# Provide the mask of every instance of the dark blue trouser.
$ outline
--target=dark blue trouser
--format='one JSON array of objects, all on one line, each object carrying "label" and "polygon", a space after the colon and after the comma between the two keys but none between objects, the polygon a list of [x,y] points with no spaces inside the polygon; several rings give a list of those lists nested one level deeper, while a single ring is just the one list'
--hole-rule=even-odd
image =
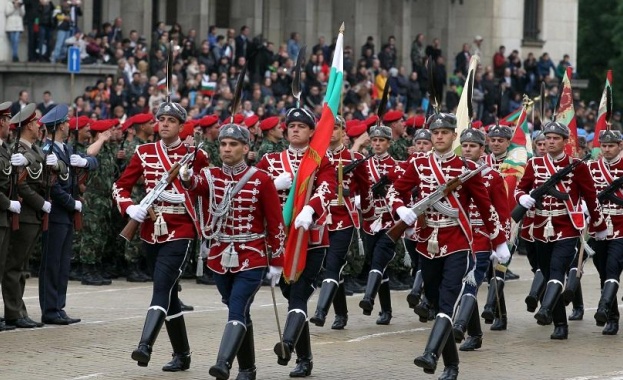
[{"label": "dark blue trouser", "polygon": [[341,273],[346,263],[346,258],[354,233],[354,226],[346,229],[333,231],[329,232],[330,245],[327,251],[325,260],[326,278],[334,280],[339,283],[341,279]]},{"label": "dark blue trouser", "polygon": [[228,272],[224,274],[215,273],[214,278],[218,290],[221,295],[223,303],[227,305],[229,310],[228,321],[239,321],[247,325],[251,322],[250,315],[250,308],[255,295],[262,285],[262,280],[266,272],[266,268],[257,268],[234,273]]},{"label": "dark blue trouser", "polygon": [[188,239],[181,239],[163,243],[150,244],[146,243],[143,244],[149,267],[152,273],[153,279],[153,286],[152,299],[150,304],[150,308],[156,307],[164,310],[168,317],[174,317],[182,312],[178,292],[178,281],[182,273],[188,257],[192,240]]},{"label": "dark blue trouser", "polygon": [[590,245],[595,251],[593,258],[594,263],[599,273],[602,287],[606,280],[612,279],[618,282],[620,279],[621,272],[623,271],[623,238],[620,239],[606,240],[601,241],[591,240]]},{"label": "dark blue trouser", "polygon": [[288,311],[295,309],[299,309],[303,311],[307,314],[307,303],[314,291],[316,279],[322,267],[326,251],[326,248],[317,248],[308,249],[305,268],[296,282],[288,284],[284,281],[280,281],[280,287],[285,298],[288,299]]},{"label": "dark blue trouser", "polygon": [[383,229],[373,235],[366,234],[366,250],[370,252],[369,256],[371,257],[371,270],[376,270],[383,273],[383,281],[388,280],[388,274],[386,271],[388,265],[395,256],[395,248],[396,244],[386,235],[387,229]]},{"label": "dark blue trouser", "polygon": [[66,303],[66,296],[69,278],[70,264],[72,252],[73,228],[73,224],[64,224],[49,222],[48,232],[43,232],[41,264],[39,274],[39,301],[42,312],[42,318],[47,319],[52,319],[60,317]]},{"label": "dark blue trouser", "polygon": [[432,259],[423,256],[420,261],[426,297],[439,313],[443,313],[452,318],[455,305],[461,293],[463,285],[463,279],[472,267],[472,259],[470,250],[461,251],[442,257],[436,257]]}]

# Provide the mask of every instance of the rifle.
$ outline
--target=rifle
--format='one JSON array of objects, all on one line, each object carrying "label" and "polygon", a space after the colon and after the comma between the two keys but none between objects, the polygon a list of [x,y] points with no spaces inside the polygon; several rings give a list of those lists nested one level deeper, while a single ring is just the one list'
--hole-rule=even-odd
[{"label": "rifle", "polygon": [[[71,195],[74,200],[78,200],[83,202],[80,191],[80,187],[83,181],[78,174],[78,168],[70,167],[71,177]],[[80,211],[74,210],[74,230],[79,232],[82,228],[82,215]],[[79,136],[78,119],[76,116],[76,128],[72,131],[73,135],[73,141],[71,147],[71,153],[76,154],[75,148],[78,142]],[[69,143],[69,137],[68,140]]]},{"label": "rifle", "polygon": [[378,182],[377,182],[371,186],[371,190],[374,196],[378,196],[383,197],[386,195],[386,191],[385,186],[390,184],[390,181],[386,174],[380,177]]},{"label": "rifle", "polygon": [[[13,166],[12,169],[11,175],[10,196],[10,200],[20,202],[21,200],[18,193],[18,187],[20,174],[19,167]],[[19,153],[19,144],[21,136],[22,122],[21,117],[16,128],[16,137],[13,148],[13,154]],[[13,213],[11,217],[12,221],[12,230],[15,231],[19,230],[19,213]]]},{"label": "rifle", "polygon": [[[155,221],[156,217],[151,207],[153,204],[164,191],[178,176],[180,168],[192,160],[193,156],[193,152],[187,152],[182,158],[182,159],[174,163],[168,172],[164,174],[156,185],[140,202],[140,206],[146,209],[148,209],[151,219]],[[136,233],[140,224],[137,220],[130,219],[119,235],[129,242]]]},{"label": "rifle", "polygon": [[[579,160],[573,162],[554,174],[544,183],[539,187],[533,190],[530,195],[536,202],[537,208],[542,207],[541,201],[543,196],[549,194],[559,199],[566,200],[569,196],[568,194],[559,192],[555,187],[563,178],[569,174],[581,163],[587,160],[592,156],[590,152]],[[522,220],[528,209],[519,204],[516,205],[511,214],[513,220],[517,223]]]},{"label": "rifle", "polygon": [[619,206],[623,206],[623,200],[615,195],[615,192],[620,189],[623,185],[623,176],[616,179],[607,187],[597,194],[597,199],[598,197],[599,202],[603,204],[606,200],[610,201],[615,204]]},{"label": "rifle", "polygon": [[[439,202],[449,194],[471,178],[485,169],[486,165],[481,165],[475,169],[464,173],[451,179],[445,183],[436,188],[436,190],[424,198],[414,204],[414,205],[411,209],[417,217],[423,216],[426,210],[432,207],[441,213],[448,216],[458,218],[458,210],[450,208]],[[387,235],[392,241],[396,242],[401,238],[403,234],[410,226],[400,219],[391,229],[387,231]]]},{"label": "rifle", "polygon": [[[127,160],[118,158],[117,161],[117,166],[120,174],[124,171],[126,161]],[[126,142],[128,135],[128,130],[126,129],[127,130],[123,132],[123,135],[121,143],[119,147],[119,151],[120,151],[124,150],[124,146]]]},{"label": "rifle", "polygon": [[[51,173],[51,169],[46,164],[47,158],[52,152],[56,135],[57,127],[58,126],[54,125],[52,135],[52,139],[49,146],[44,149],[44,157],[45,173],[44,182],[46,187],[45,194],[45,200],[49,202],[51,194],[51,180],[52,182]],[[42,231],[48,231],[49,213],[44,213],[42,221]]]},{"label": "rifle", "polygon": [[374,156],[374,153],[370,153],[369,155],[357,160],[351,161],[351,163],[343,167],[343,175],[346,175],[352,171],[358,166],[369,159],[370,158]]}]

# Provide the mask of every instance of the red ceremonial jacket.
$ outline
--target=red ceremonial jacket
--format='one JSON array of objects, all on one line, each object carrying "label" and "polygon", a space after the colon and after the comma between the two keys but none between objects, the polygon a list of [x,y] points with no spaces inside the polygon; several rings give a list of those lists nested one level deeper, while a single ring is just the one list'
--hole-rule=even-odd
[{"label": "red ceremonial jacket", "polygon": [[[542,198],[542,209],[535,211],[533,226],[533,233],[534,239],[544,242],[580,237],[580,231],[575,227],[568,210],[563,201],[548,194]],[[576,223],[579,228],[583,222],[583,216],[580,204],[581,198],[586,202],[593,226],[597,232],[606,229],[599,204],[597,203],[595,187],[587,165],[581,162],[571,174],[567,176],[560,182],[564,193],[568,194],[573,207]],[[546,166],[545,160],[549,159],[555,171],[559,171],[577,159],[564,154],[558,159],[550,159],[549,156],[535,157],[529,160],[524,174],[515,192],[515,196],[517,203],[522,195],[528,194],[534,189],[540,186],[551,176]],[[548,226],[553,227],[553,233],[550,237],[545,234]]]},{"label": "red ceremonial jacket", "polygon": [[[326,220],[329,231],[341,230],[352,227],[359,228],[360,224],[359,215],[354,202],[355,195],[366,196],[368,193],[368,179],[365,168],[365,162],[359,165],[352,171],[343,175],[343,193],[348,195],[343,196],[343,205],[338,205],[337,192],[336,188],[336,198],[331,200]],[[341,161],[343,167],[348,166],[352,161],[362,159],[363,155],[357,152],[352,152],[343,145],[334,151],[327,151],[327,155],[336,172],[337,179],[338,167]]]},{"label": "red ceremonial jacket", "polygon": [[[611,162],[607,162],[603,157],[598,160],[589,162],[588,166],[595,185],[597,193],[609,186],[612,180],[618,178],[623,175],[623,160],[619,157]],[[611,240],[623,238],[623,206],[620,206],[608,200],[600,202],[608,233],[607,240]],[[619,190],[613,194],[619,198],[623,199],[623,191]],[[591,225],[589,231],[593,236],[597,230]]]},{"label": "red ceremonial jacket", "polygon": [[[327,157],[323,156],[319,167],[316,173],[312,191],[312,195],[308,204],[315,210],[314,219],[316,226],[312,225],[310,235],[321,234],[321,244],[314,244],[314,247],[324,247],[329,245],[328,233],[325,233],[326,225],[318,224],[318,222],[328,209],[330,201],[336,198],[335,192],[337,185],[335,170],[331,165]],[[256,167],[267,172],[273,180],[278,177],[280,173],[289,172],[293,178],[297,171],[306,149],[300,150],[296,150],[293,148],[289,148],[282,152],[276,152],[265,154],[258,163]],[[292,188],[285,190],[279,190],[278,192],[281,203],[280,211],[282,209],[287,199],[289,192]]]},{"label": "red ceremonial jacket", "polygon": [[[113,185],[113,198],[116,203],[121,214],[125,215],[126,209],[134,204],[131,198],[132,188],[138,181],[143,176],[145,189],[147,193],[151,192],[155,186],[167,171],[164,167],[169,167],[189,152],[194,152],[194,147],[185,145],[180,142],[167,149],[161,141],[149,143],[138,146],[128,165],[120,177]],[[162,197],[153,204],[153,209],[157,216],[162,215],[168,233],[158,236],[155,235],[155,222],[148,217],[142,224],[140,235],[141,239],[151,244],[183,239],[194,239],[198,231],[198,223],[193,205],[194,201],[182,186],[178,178],[164,190],[170,196],[182,201],[178,203],[172,203],[165,201]],[[208,160],[204,150],[198,150],[193,167],[195,172],[208,165]],[[163,152],[163,157],[166,161],[164,166],[157,151]]]},{"label": "red ceremonial jacket", "polygon": [[[207,266],[216,273],[236,272],[268,266],[267,247],[272,253],[270,265],[283,266],[283,250],[286,233],[281,209],[274,206],[279,204],[279,198],[270,175],[258,169],[231,199],[224,199],[226,188],[232,190],[250,169],[244,162],[240,165],[231,167],[225,165],[221,168],[213,167],[202,169],[199,174],[192,177],[189,184],[189,193],[200,197],[201,209],[207,211],[202,216],[202,235],[210,240]],[[221,265],[221,258],[224,251],[232,246],[238,256],[239,266],[226,268]],[[229,207],[222,217],[215,219],[212,211],[226,205]]]},{"label": "red ceremonial jacket", "polygon": [[[365,168],[370,186],[367,196],[362,196],[361,201],[363,224],[363,229],[365,233],[372,235],[376,233],[373,228],[375,223],[378,227],[380,222],[380,230],[392,228],[394,221],[391,210],[387,203],[386,198],[381,196],[374,196],[371,189],[372,185],[378,182],[381,177],[385,175],[391,180],[390,176],[396,178],[401,174],[401,169],[399,165],[401,161],[396,160],[386,152],[380,156],[376,155],[368,159],[365,164]],[[390,185],[385,185],[386,190]]]},{"label": "red ceremonial jacket", "polygon": [[[393,183],[405,173],[409,165],[411,165],[417,158],[422,157],[426,157],[433,152],[431,151],[427,152],[416,152],[412,154],[408,157],[406,161],[402,161],[397,165],[388,173],[388,177],[392,183]],[[415,228],[406,230],[403,238],[408,240],[417,241],[417,236],[421,230],[416,222]],[[418,198],[415,193],[412,193],[411,199],[407,206],[411,208]]]},{"label": "red ceremonial jacket", "polygon": [[[400,207],[408,203],[412,191],[415,187],[419,187],[419,199],[424,198],[436,190],[440,184],[429,162],[431,157],[439,162],[443,176],[447,181],[462,174],[465,169],[463,160],[452,152],[448,152],[443,158],[434,153],[430,156],[417,158],[409,165],[405,174],[395,182],[388,192],[388,202],[394,213]],[[468,235],[472,235],[471,226],[467,220],[468,231],[464,230],[456,218],[452,218],[441,214],[433,208],[429,208],[425,213],[426,225],[422,225],[418,236],[416,250],[421,254],[429,258],[446,256],[459,251],[471,250],[471,242]],[[459,212],[463,212],[466,218],[471,199],[475,203],[481,216],[484,226],[494,246],[505,242],[506,238],[499,217],[490,200],[481,176],[474,176],[453,192],[459,203]],[[428,252],[428,241],[436,233],[439,246],[439,254]],[[473,162],[467,161],[468,169],[472,170],[476,168]],[[447,207],[451,207],[447,198],[441,201],[445,203]]]}]

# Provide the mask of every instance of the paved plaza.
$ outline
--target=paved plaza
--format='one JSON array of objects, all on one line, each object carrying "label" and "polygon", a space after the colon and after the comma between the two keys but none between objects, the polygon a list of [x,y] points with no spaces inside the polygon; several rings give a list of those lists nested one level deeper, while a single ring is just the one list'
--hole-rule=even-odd
[{"label": "paved plaza", "polygon": [[[197,285],[193,280],[183,281],[182,299],[196,308],[185,315],[193,358],[190,370],[183,373],[163,373],[160,368],[170,359],[171,348],[164,328],[157,340],[149,367],[140,369],[130,357],[130,352],[137,346],[151,292],[151,283],[141,284],[129,283],[122,279],[104,287],[83,286],[76,282],[70,282],[67,310],[70,316],[83,318],[81,323],[69,326],[47,326],[41,329],[0,332],[0,380],[34,379],[85,379],[211,379],[207,370],[214,363],[227,313],[214,286]],[[483,347],[476,352],[461,353],[460,379],[547,379],[588,380],[623,379],[623,332],[616,336],[601,336],[601,327],[596,327],[593,318],[599,295],[598,277],[592,263],[588,263],[583,282],[586,311],[584,321],[570,322],[569,341],[551,341],[549,336],[554,328],[538,326],[532,315],[526,312],[523,300],[530,286],[531,274],[525,257],[518,256],[513,263],[512,269],[521,276],[521,280],[509,282],[505,288],[510,318],[508,331],[491,333],[486,325]],[[348,327],[341,332],[329,329],[334,316],[331,311],[324,329],[311,325],[314,362],[313,379],[437,379],[443,367],[441,360],[436,375],[427,375],[413,364],[413,359],[423,351],[431,325],[419,323],[417,317],[407,306],[405,299],[407,291],[392,292],[394,316],[390,326],[375,326],[376,316],[364,317],[357,306],[362,294],[347,298],[350,311]],[[278,338],[270,289],[264,286],[257,295],[252,311],[255,331],[258,379],[286,379],[295,362],[287,367],[278,366],[272,349]],[[37,295],[37,279],[28,279],[25,300],[32,319],[40,319]],[[277,292],[279,315],[282,329],[286,313],[286,300]],[[317,292],[310,302],[310,314],[316,308]],[[479,298],[481,307],[486,293],[481,291]],[[235,362],[231,378],[235,378],[238,366]]]}]

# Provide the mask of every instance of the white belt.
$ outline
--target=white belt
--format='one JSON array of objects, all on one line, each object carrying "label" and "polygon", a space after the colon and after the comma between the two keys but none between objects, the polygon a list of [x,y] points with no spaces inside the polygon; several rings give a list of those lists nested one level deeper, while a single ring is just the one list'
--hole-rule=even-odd
[{"label": "white belt", "polygon": [[375,215],[382,215],[383,213],[390,212],[389,208],[387,207],[375,207]]},{"label": "white belt", "polygon": [[[336,199],[334,199],[330,201],[329,205],[331,206],[345,206],[345,201],[340,205],[338,204],[338,200]],[[346,199],[346,197],[343,198]]]},{"label": "white belt", "polygon": [[426,225],[433,228],[439,228],[446,227],[457,226],[459,225],[458,220],[454,219],[443,219],[434,221],[432,220],[427,219],[426,221]]},{"label": "white belt", "polygon": [[155,205],[154,207],[154,211],[157,215],[158,213],[167,214],[184,214],[187,212],[185,207],[183,205],[181,206],[161,206]]},{"label": "white belt", "polygon": [[220,234],[215,237],[215,240],[225,243],[240,243],[252,241],[265,238],[265,234],[252,233],[252,234],[231,235],[222,235]]},{"label": "white belt", "polygon": [[623,215],[623,209],[615,209],[603,208],[602,211],[604,215],[609,215],[614,216]]},{"label": "white belt", "polygon": [[537,208],[536,212],[536,216],[537,215],[545,217],[551,217],[567,215],[568,214],[567,210],[554,210],[550,211],[546,210],[538,210]]},{"label": "white belt", "polygon": [[471,221],[470,219],[470,224],[473,226],[484,226],[484,223],[482,219],[472,219]]}]

